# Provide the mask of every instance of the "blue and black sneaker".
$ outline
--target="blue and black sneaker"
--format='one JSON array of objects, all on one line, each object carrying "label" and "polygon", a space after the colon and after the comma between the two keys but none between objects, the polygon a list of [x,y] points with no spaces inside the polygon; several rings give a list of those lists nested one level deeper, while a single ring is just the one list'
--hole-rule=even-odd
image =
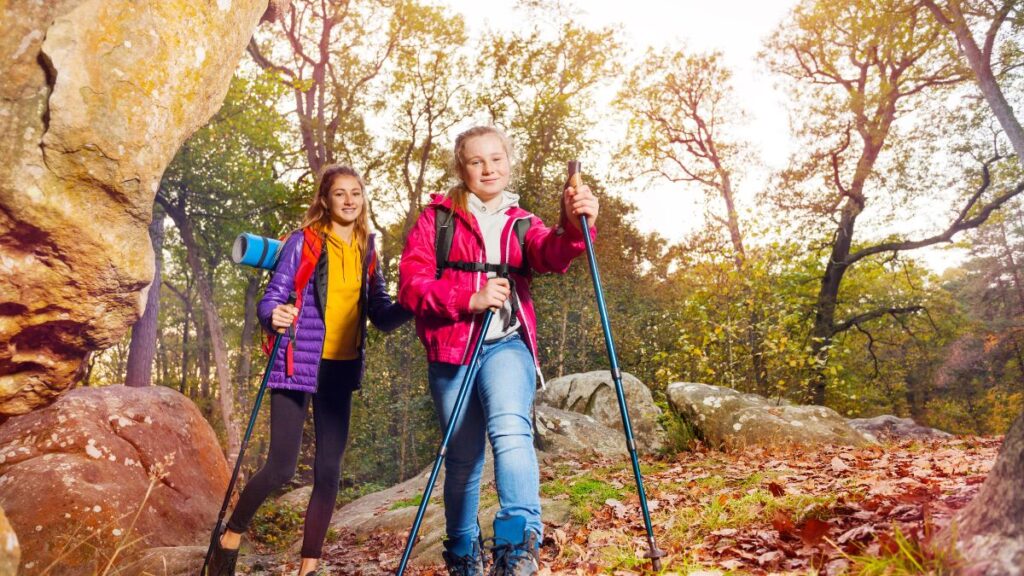
[{"label": "blue and black sneaker", "polygon": [[484,576],[485,569],[481,547],[479,540],[474,540],[469,546],[464,543],[459,545],[447,539],[443,542],[445,549],[442,554],[449,576]]},{"label": "blue and black sneaker", "polygon": [[539,569],[539,535],[531,530],[527,530],[525,518],[517,516],[506,518],[496,518],[494,522],[494,544],[491,548],[494,563],[488,576],[531,576],[536,575]]}]

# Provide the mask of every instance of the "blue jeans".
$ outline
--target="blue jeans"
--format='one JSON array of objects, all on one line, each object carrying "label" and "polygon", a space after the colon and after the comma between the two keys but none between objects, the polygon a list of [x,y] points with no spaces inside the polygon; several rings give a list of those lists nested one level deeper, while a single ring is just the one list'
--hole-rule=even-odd
[{"label": "blue jeans", "polygon": [[[495,467],[495,481],[500,507],[496,518],[525,517],[527,529],[542,535],[538,463],[533,445],[532,408],[536,387],[534,359],[518,332],[491,343],[484,343],[479,357],[474,386],[464,404],[448,446],[444,492],[447,536],[452,547],[463,548],[479,537],[477,517],[485,446],[485,431],[492,445]],[[468,366],[437,362],[431,362],[428,371],[431,392],[442,430],[446,429]]]}]

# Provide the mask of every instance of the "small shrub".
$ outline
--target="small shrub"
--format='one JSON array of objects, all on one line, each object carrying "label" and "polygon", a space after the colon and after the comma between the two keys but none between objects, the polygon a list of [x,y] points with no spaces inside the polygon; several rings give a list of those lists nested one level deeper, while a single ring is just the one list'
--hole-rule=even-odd
[{"label": "small shrub", "polygon": [[696,429],[683,419],[674,413],[666,401],[656,402],[662,411],[658,418],[659,424],[666,430],[665,443],[661,452],[666,455],[674,455],[680,452],[687,452],[692,451],[694,444],[702,439]]},{"label": "small shrub", "polygon": [[286,547],[298,538],[304,518],[302,511],[269,499],[261,506],[253,520],[249,534],[255,544],[268,548],[276,552],[284,551]]}]

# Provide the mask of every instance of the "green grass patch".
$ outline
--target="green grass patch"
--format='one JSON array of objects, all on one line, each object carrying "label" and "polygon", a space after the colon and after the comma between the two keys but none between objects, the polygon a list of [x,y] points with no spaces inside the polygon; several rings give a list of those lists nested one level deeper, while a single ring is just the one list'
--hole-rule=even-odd
[{"label": "green grass patch", "polygon": [[564,494],[568,495],[571,507],[570,516],[576,523],[585,524],[590,520],[594,508],[602,505],[607,499],[623,499],[623,491],[602,480],[588,474],[566,481],[559,479],[544,483],[541,487],[541,494],[549,498]]},{"label": "green grass patch", "polygon": [[882,541],[883,554],[879,556],[845,556],[851,563],[848,573],[854,576],[910,576],[924,574],[935,576],[944,576],[958,574],[963,567],[963,560],[952,545],[942,548],[928,547],[902,533],[899,528],[895,527],[892,536],[883,536]]},{"label": "green grass patch", "polygon": [[710,490],[716,490],[725,488],[727,484],[726,480],[724,477],[717,475],[712,475],[694,480],[694,485]]},{"label": "green grass patch", "polygon": [[634,571],[645,567],[649,568],[649,560],[638,555],[629,545],[613,544],[602,547],[602,565],[608,573],[614,570],[625,570]]},{"label": "green grass patch", "polygon": [[389,508],[389,510],[395,510],[410,507],[415,507],[420,505],[422,501],[422,494],[418,494],[412,497],[395,501]]},{"label": "green grass patch", "polygon": [[835,495],[816,496],[808,495],[787,495],[776,497],[766,490],[759,489],[740,494],[712,494],[700,505],[677,510],[675,514],[677,518],[676,527],[669,537],[680,542],[698,542],[712,532],[727,528],[743,529],[753,524],[769,523],[778,511],[784,512],[797,524],[809,518],[824,519],[829,517],[835,501]]}]

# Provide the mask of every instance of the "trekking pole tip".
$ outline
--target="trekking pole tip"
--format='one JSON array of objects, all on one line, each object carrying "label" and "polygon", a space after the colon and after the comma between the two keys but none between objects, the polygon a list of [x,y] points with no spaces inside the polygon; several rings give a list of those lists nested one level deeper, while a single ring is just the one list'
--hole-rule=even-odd
[{"label": "trekking pole tip", "polygon": [[652,561],[652,569],[656,572],[660,572],[662,568],[661,561],[662,557],[666,556],[665,552],[657,548],[657,546],[652,544],[648,552],[643,555]]}]

